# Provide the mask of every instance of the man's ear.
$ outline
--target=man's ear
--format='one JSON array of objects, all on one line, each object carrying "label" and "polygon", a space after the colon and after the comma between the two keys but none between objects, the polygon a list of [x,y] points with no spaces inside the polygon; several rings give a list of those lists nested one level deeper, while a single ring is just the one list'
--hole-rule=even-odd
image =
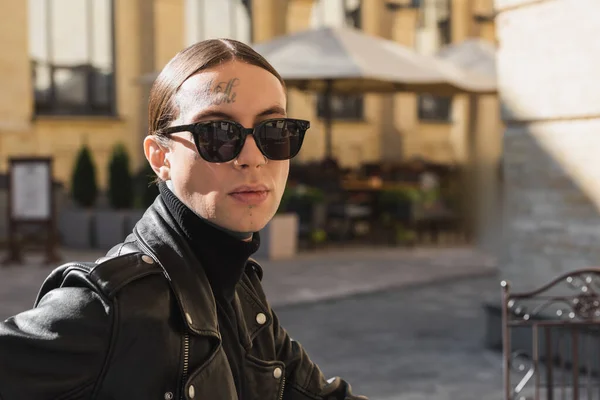
[{"label": "man's ear", "polygon": [[162,144],[157,136],[153,135],[148,135],[144,140],[143,144],[145,156],[155,173],[161,180],[166,181],[170,179],[170,166],[167,155],[169,153],[169,149]]}]

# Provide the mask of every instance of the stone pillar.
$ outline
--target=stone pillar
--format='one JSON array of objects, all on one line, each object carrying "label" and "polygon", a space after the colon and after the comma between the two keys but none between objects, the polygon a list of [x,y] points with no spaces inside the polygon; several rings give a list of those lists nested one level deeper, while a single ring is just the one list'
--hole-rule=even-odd
[{"label": "stone pillar", "polygon": [[[307,119],[311,121],[311,127],[310,134],[306,135],[303,147],[303,151],[299,154],[298,159],[304,161],[308,152],[310,156],[310,150],[316,149],[320,155],[324,150],[324,143],[321,124],[316,115],[316,95],[313,93],[305,93],[296,89],[288,89],[288,112],[291,117]],[[310,29],[311,17],[316,0],[289,0],[287,8],[286,25],[286,32],[289,34]]]},{"label": "stone pillar", "polygon": [[[138,54],[136,69],[139,77],[156,72],[159,67],[162,68],[164,65],[159,66],[155,65],[156,59],[154,15],[155,8],[153,1],[141,0],[137,0],[135,10],[130,10],[133,14],[132,18],[137,19],[138,42],[135,46]],[[138,107],[135,113],[132,109],[132,139],[133,137],[132,165],[136,171],[143,166],[147,162],[143,153],[143,140],[146,136],[148,132],[148,103],[151,84],[136,83],[136,92],[131,94],[135,97],[131,101]]]},{"label": "stone pillar", "polygon": [[451,0],[451,37],[453,43],[461,42],[471,35],[472,35],[473,23],[472,18],[473,0]]},{"label": "stone pillar", "polygon": [[252,0],[253,36],[253,42],[258,43],[263,42],[285,33],[287,20],[286,15],[286,2],[279,0]]},{"label": "stone pillar", "polygon": [[[451,131],[452,145],[455,151],[455,156],[458,162],[464,164],[468,162],[469,148],[468,150],[469,122],[470,117],[469,104],[469,96],[465,95],[457,95],[453,97],[452,110],[452,117],[453,123]],[[471,34],[472,22],[472,17],[471,0],[451,0],[451,39],[452,43],[460,43],[467,39]]]},{"label": "stone pillar", "polygon": [[288,0],[288,5],[286,17],[287,20],[286,25],[286,33],[292,33],[309,29],[313,7],[316,2],[315,0]]},{"label": "stone pillar", "polygon": [[[418,123],[417,96],[415,93],[400,93],[393,96],[393,126],[389,129],[383,132],[382,143],[382,161],[398,162],[406,157],[405,149],[406,149],[405,141],[407,137],[413,137],[419,134],[418,129]],[[417,9],[411,8],[400,8],[396,10],[387,12],[392,13],[392,19],[391,36],[394,41],[411,48],[415,47],[416,27],[419,13]]]},{"label": "stone pillar", "polygon": [[[31,76],[31,67],[29,51],[29,38],[28,29],[29,23],[27,1],[0,0],[0,37],[5,38],[2,43],[4,48],[0,54],[0,107],[0,134],[8,132],[23,132],[23,136],[28,136],[24,133],[31,129],[31,119],[33,107],[33,92]],[[0,149],[2,169],[6,167],[6,160],[1,140]]]},{"label": "stone pillar", "polygon": [[596,39],[600,34],[600,26],[595,16],[600,15],[600,3],[596,0],[547,0],[543,1],[509,0],[496,0],[498,36],[502,47],[497,57],[503,120],[506,126],[504,138],[504,162],[506,211],[505,250],[501,265],[501,276],[511,281],[515,290],[525,290],[540,286],[559,274],[578,268],[597,266],[600,262],[600,156],[600,79],[597,66],[600,60],[600,45]]},{"label": "stone pillar", "polygon": [[[465,229],[471,240],[477,242],[477,209],[478,203],[475,172],[475,163],[473,157],[475,153],[474,138],[477,130],[475,124],[478,117],[477,97],[464,94],[454,95],[452,101],[452,125],[450,131],[450,141],[454,154],[455,161],[459,164],[462,174],[460,206],[461,215],[464,219]],[[451,0],[451,42],[455,44],[461,43],[473,34],[473,0]]]},{"label": "stone pillar", "polygon": [[494,9],[493,0],[473,0],[473,15],[475,20],[473,22],[473,28],[475,36],[476,36],[491,42],[495,42],[496,38],[494,18]]},{"label": "stone pillar", "polygon": [[[8,166],[8,158],[13,155],[28,155],[37,154],[38,148],[31,121],[33,110],[33,93],[29,47],[27,2],[23,1],[0,0],[0,9],[4,12],[0,13],[0,37],[7,39],[3,41],[3,50],[0,54],[0,104],[0,170],[6,173]],[[13,150],[19,148],[18,152]]]},{"label": "stone pillar", "polygon": [[[502,124],[500,118],[498,97],[494,95],[477,96],[477,118],[474,129],[469,132],[468,139],[468,157],[472,173],[471,177],[473,181],[472,191],[475,204],[474,226],[475,242],[479,248],[491,255],[498,256],[502,250],[502,212],[502,185],[500,171],[502,148]],[[474,36],[492,43],[496,43],[493,0],[473,0],[472,16]]]},{"label": "stone pillar", "polygon": [[[373,152],[372,156],[374,160],[382,160],[383,155],[382,152],[384,137],[397,137],[393,132],[394,128],[393,123],[393,114],[394,110],[393,95],[369,94],[364,95],[364,110],[365,118],[369,123],[372,128],[372,140]],[[393,13],[385,5],[385,1],[374,1],[370,2],[363,2],[362,11],[362,29],[364,33],[388,39],[392,38]]]},{"label": "stone pillar", "polygon": [[155,63],[157,69],[162,69],[171,58],[184,47],[185,26],[184,15],[185,7],[184,0],[154,0],[154,34],[155,45],[154,49]]}]

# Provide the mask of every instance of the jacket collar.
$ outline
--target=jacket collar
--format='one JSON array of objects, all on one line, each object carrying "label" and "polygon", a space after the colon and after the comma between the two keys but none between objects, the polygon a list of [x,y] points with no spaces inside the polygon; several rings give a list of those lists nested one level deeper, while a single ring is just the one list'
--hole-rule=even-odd
[{"label": "jacket collar", "polygon": [[[169,212],[162,198],[158,196],[154,203],[148,209],[142,218],[135,226],[134,233],[142,251],[151,256],[162,268],[175,295],[185,323],[190,331],[198,335],[212,336],[220,339],[216,310],[216,303],[207,276],[181,232],[176,222]],[[254,301],[244,307],[245,323],[248,329],[247,333],[252,339],[258,331],[271,324],[270,317],[264,325],[256,326],[254,319],[259,312],[269,315],[267,306],[258,300],[257,296],[250,293],[246,285],[238,285],[238,291],[244,291],[242,298],[253,298]],[[261,278],[263,272],[255,261],[251,260],[247,266],[247,271],[250,267]]]}]

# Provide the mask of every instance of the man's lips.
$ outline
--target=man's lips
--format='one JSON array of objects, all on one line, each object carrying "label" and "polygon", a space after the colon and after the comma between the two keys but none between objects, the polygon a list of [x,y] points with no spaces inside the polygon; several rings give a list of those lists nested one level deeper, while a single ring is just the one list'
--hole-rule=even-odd
[{"label": "man's lips", "polygon": [[255,186],[242,186],[235,189],[228,194],[238,202],[248,205],[256,205],[260,204],[265,201],[268,196],[270,191],[266,186],[262,185]]},{"label": "man's lips", "polygon": [[237,193],[256,192],[268,192],[269,188],[265,185],[260,184],[262,185],[245,185],[239,186],[234,189],[229,193],[231,194]]}]

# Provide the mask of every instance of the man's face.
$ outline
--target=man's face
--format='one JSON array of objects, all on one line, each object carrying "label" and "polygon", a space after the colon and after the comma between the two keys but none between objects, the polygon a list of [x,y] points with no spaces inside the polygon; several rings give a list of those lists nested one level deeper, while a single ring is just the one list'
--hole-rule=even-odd
[{"label": "man's face", "polygon": [[[183,202],[201,216],[222,227],[238,232],[253,232],[262,229],[274,215],[279,205],[289,172],[289,160],[282,161],[266,160],[251,135],[247,137],[243,148],[236,160],[224,163],[210,163],[200,158],[190,132],[179,132],[171,135],[172,142],[164,156],[168,170],[168,178],[172,181],[175,192]],[[186,80],[174,97],[179,110],[179,116],[170,126],[213,120],[228,120],[237,122],[249,129],[265,119],[285,117],[286,99],[284,90],[278,79],[269,72],[259,67],[236,61],[232,61],[213,68],[204,70]]]}]

